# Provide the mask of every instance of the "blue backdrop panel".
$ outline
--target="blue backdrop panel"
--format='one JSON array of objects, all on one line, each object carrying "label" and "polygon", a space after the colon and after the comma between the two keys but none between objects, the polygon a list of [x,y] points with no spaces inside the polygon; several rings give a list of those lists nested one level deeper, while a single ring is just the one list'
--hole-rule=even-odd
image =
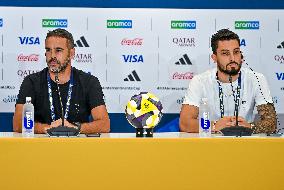
[{"label": "blue backdrop panel", "polygon": [[29,0],[30,1],[15,0],[11,1],[7,0],[0,1],[0,6],[10,6],[33,7],[86,7],[109,8],[171,8],[194,9],[280,9],[284,8],[284,0],[275,0],[271,1],[267,0],[242,0],[236,1],[214,0],[215,1],[209,0],[159,0],[141,0],[137,1],[133,0],[109,0],[105,1],[99,0],[68,0],[70,1],[62,0],[51,0],[47,1]]}]

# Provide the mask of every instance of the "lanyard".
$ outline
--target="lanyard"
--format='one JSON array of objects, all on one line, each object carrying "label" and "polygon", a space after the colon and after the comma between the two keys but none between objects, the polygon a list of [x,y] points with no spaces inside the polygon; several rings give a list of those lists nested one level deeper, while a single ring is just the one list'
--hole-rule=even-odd
[{"label": "lanyard", "polygon": [[[235,98],[235,91],[233,91],[233,94],[235,103],[234,116],[236,116],[239,106],[240,93],[241,85],[241,72],[239,73],[238,82],[237,91],[237,95]],[[218,76],[216,72],[216,77],[219,88],[219,94],[220,106],[221,118],[225,117],[224,116],[224,103],[223,96],[224,96],[223,92],[222,87],[219,80],[218,81]]]},{"label": "lanyard", "polygon": [[[54,110],[52,94],[51,85],[51,79],[48,71],[47,73],[47,80],[48,90],[50,106],[51,115],[52,121],[55,121],[55,114]],[[73,79],[73,70],[72,68],[71,75],[69,83],[69,88],[67,98],[67,100],[65,112],[64,119],[67,119],[68,117],[70,103],[72,92],[72,88],[74,80]]]}]

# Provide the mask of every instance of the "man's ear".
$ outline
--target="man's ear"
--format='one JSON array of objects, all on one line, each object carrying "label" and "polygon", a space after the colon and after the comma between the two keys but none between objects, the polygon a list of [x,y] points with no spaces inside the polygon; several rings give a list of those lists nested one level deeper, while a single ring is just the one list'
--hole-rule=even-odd
[{"label": "man's ear", "polygon": [[216,54],[213,53],[211,56],[212,60],[216,63],[217,63],[217,58]]},{"label": "man's ear", "polygon": [[72,48],[70,51],[70,55],[71,59],[74,59],[75,55],[75,48]]}]

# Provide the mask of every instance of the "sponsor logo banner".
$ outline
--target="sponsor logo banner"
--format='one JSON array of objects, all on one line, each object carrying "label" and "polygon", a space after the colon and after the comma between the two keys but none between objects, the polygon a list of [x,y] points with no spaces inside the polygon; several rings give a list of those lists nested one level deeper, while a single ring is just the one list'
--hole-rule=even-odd
[{"label": "sponsor logo banner", "polygon": [[177,101],[177,104],[182,104],[184,100],[184,97],[179,98],[181,99],[177,99],[176,103]]},{"label": "sponsor logo banner", "polygon": [[278,103],[278,98],[279,97],[275,96],[273,97],[272,98],[272,99],[275,105],[276,104]]},{"label": "sponsor logo banner", "polygon": [[195,38],[173,38],[172,41],[173,43],[181,47],[195,47]]},{"label": "sponsor logo banner", "polygon": [[19,56],[18,54],[17,60],[20,62],[38,62],[39,60],[39,54],[32,54],[28,55],[20,54]]},{"label": "sponsor logo banner", "polygon": [[107,20],[107,28],[132,28],[132,20]]},{"label": "sponsor logo banner", "polygon": [[143,39],[142,38],[138,38],[130,39],[125,38],[121,41],[121,45],[126,46],[141,46],[143,42]]},{"label": "sponsor logo banner", "polygon": [[284,73],[275,72],[277,73],[275,73],[276,75],[277,80],[284,80]]},{"label": "sponsor logo banner", "polygon": [[11,89],[15,89],[15,86],[5,85],[1,86],[0,85],[0,89],[10,90]]},{"label": "sponsor logo banner", "polygon": [[20,76],[24,78],[25,77],[30,74],[32,74],[40,71],[38,70],[18,70],[17,72],[18,76]]},{"label": "sponsor logo banner", "polygon": [[0,18],[0,27],[3,27],[3,20],[4,19]]},{"label": "sponsor logo banner", "polygon": [[240,29],[244,30],[242,29],[251,30],[258,30],[260,26],[259,21],[235,21],[235,29]]},{"label": "sponsor logo banner", "polygon": [[283,64],[284,62],[284,55],[275,55],[274,58],[274,60],[281,64]]},{"label": "sponsor logo banner", "polygon": [[74,45],[76,46],[74,47],[90,47],[87,41],[84,36],[81,36],[79,40],[76,41]]},{"label": "sponsor logo banner", "polygon": [[246,44],[246,40],[245,39],[241,39],[240,42],[240,46],[244,46],[245,48]]},{"label": "sponsor logo banner", "polygon": [[122,55],[123,57],[124,62],[127,63],[139,63],[139,62],[143,63],[144,61],[143,56],[141,55]]},{"label": "sponsor logo banner", "polygon": [[280,42],[282,43],[278,45],[277,48],[279,49],[283,49],[284,47],[284,41],[282,42]]},{"label": "sponsor logo banner", "polygon": [[93,58],[92,60],[92,54],[90,54],[78,53],[77,55],[76,53],[75,60],[77,63],[92,63]]},{"label": "sponsor logo banner", "polygon": [[3,98],[2,102],[3,101],[5,103],[11,103],[16,102],[17,98],[17,95],[8,95],[7,97]]},{"label": "sponsor logo banner", "polygon": [[176,20],[172,20],[171,23],[171,29],[196,29],[196,21],[184,21]]},{"label": "sponsor logo banner", "polygon": [[172,77],[173,80],[191,80],[193,78],[194,74],[193,72],[185,72],[183,73],[179,72],[175,72]]},{"label": "sponsor logo banner", "polygon": [[68,26],[68,20],[66,19],[42,19],[42,27],[46,27],[53,28],[51,27],[58,28],[67,28]]},{"label": "sponsor logo banner", "polygon": [[184,54],[182,58],[179,59],[179,61],[175,62],[175,65],[192,65],[192,63],[189,58],[187,54]]},{"label": "sponsor logo banner", "polygon": [[21,45],[39,45],[40,43],[39,37],[22,36],[20,37],[18,37]]},{"label": "sponsor logo banner", "polygon": [[141,80],[136,71],[134,70],[123,80],[126,81],[141,81]]}]

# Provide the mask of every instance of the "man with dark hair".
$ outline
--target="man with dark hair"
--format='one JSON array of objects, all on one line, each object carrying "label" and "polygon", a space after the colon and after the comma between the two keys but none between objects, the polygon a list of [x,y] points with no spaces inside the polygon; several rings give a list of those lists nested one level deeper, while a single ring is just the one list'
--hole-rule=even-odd
[{"label": "man with dark hair", "polygon": [[[199,128],[198,120],[199,108],[202,98],[207,98],[210,111],[210,117],[212,130],[217,132],[226,127],[235,126],[236,124],[236,111],[238,110],[239,115],[238,120],[238,125],[253,129],[253,133],[273,133],[276,129],[276,114],[275,110],[266,79],[261,73],[257,73],[242,67],[243,57],[240,47],[240,40],[238,35],[227,29],[222,29],[212,36],[211,41],[212,54],[211,57],[217,65],[217,68],[212,69],[198,75],[194,76],[190,83],[181,109],[180,118],[180,130],[187,132],[198,132]],[[253,122],[253,112],[255,105],[260,116],[260,120]],[[235,104],[236,99],[239,103]]]},{"label": "man with dark hair", "polygon": [[[102,90],[99,80],[95,77],[71,66],[71,59],[73,59],[75,54],[74,42],[72,34],[63,29],[55,29],[55,30],[48,32],[45,41],[45,52],[47,67],[41,71],[27,76],[23,81],[21,86],[16,104],[13,122],[13,128],[15,132],[21,132],[22,128],[22,112],[26,97],[31,97],[35,112],[35,133],[46,133],[47,129],[60,126],[62,122],[62,119],[64,119],[64,125],[68,127],[75,127],[79,125],[81,133],[109,132],[110,128],[110,123],[103,96],[104,96]],[[57,84],[58,82],[62,101],[64,113],[64,118],[61,117],[61,110],[60,99],[57,90]],[[89,117],[91,114],[93,121],[89,122]],[[57,82],[56,80],[56,76],[58,76]]]}]

